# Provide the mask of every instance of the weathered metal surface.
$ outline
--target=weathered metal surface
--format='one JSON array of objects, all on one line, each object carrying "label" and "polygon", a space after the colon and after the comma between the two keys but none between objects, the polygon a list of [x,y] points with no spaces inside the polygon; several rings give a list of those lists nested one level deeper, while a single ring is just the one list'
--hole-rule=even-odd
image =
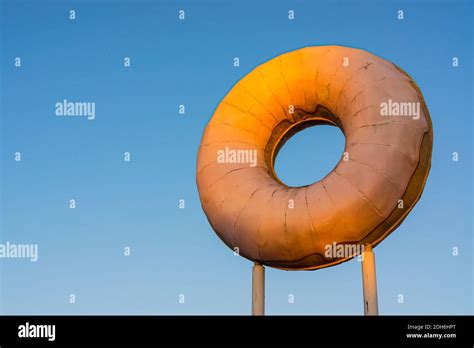
[{"label": "weathered metal surface", "polygon": [[[286,269],[314,269],[330,266],[347,260],[351,257],[328,258],[325,252],[331,243],[370,244],[375,246],[397,227],[417,202],[421,194],[429,171],[433,137],[430,117],[420,90],[411,78],[397,66],[366,51],[341,46],[320,46],[304,48],[280,55],[257,67],[238,82],[221,101],[204,131],[197,159],[197,184],[203,209],[216,233],[228,246],[250,260],[274,267]],[[346,137],[345,154],[333,170],[321,180],[305,187],[288,187],[277,178],[273,168],[274,159],[279,149],[292,134],[308,126],[317,124],[330,124],[340,127]],[[308,149],[305,155],[308,161],[317,160],[313,149]]]}]

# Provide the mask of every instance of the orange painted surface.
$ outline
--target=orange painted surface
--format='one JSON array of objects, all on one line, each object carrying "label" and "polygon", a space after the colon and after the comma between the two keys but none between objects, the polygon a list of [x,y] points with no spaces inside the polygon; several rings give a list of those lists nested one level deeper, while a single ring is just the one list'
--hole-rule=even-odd
[{"label": "orange painted surface", "polygon": [[[417,202],[421,194],[429,171],[433,136],[430,117],[420,91],[412,79],[395,65],[363,50],[337,46],[308,47],[280,55],[257,67],[241,79],[221,101],[204,132],[198,154],[197,167],[197,183],[203,209],[216,233],[231,248],[250,260],[274,267],[286,269],[314,269],[335,265],[352,257],[327,257],[327,246],[334,244],[370,244],[375,246],[397,227]],[[291,135],[307,126],[317,124],[331,124],[341,128],[346,138],[345,155],[328,175],[321,180],[305,187],[289,187],[280,182],[273,170],[273,163],[278,150]],[[307,149],[307,160],[312,161],[312,149]]]}]

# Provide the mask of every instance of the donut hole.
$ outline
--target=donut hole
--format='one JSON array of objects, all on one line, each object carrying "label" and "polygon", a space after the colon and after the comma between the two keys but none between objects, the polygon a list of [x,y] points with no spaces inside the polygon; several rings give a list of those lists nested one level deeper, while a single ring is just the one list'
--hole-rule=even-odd
[{"label": "donut hole", "polygon": [[345,139],[344,135],[339,127],[331,125],[309,125],[309,126],[297,132],[290,137],[279,150],[274,161],[274,172],[278,180],[285,185],[289,187],[302,187],[307,186],[322,179],[333,170],[341,158],[344,151],[345,143]]}]

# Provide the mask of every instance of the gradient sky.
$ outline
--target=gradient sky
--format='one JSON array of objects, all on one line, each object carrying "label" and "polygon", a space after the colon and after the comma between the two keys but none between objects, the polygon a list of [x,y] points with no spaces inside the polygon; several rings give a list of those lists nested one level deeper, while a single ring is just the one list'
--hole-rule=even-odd
[{"label": "gradient sky", "polygon": [[[3,0],[0,19],[1,89],[1,209],[0,242],[39,244],[39,261],[0,259],[1,314],[246,314],[250,312],[251,262],[235,255],[214,235],[200,206],[195,180],[196,155],[202,132],[220,100],[235,83],[257,65],[281,53],[306,46],[336,44],[365,49],[399,65],[413,77],[423,92],[433,121],[434,143],[431,172],[422,198],[403,224],[375,249],[380,314],[473,314],[472,164],[473,68],[473,5],[467,1],[299,1],[25,1]],[[338,266],[312,272],[287,272],[267,268],[267,314],[363,314],[360,262],[353,260]],[[281,151],[276,164],[277,175],[289,184],[309,184],[329,173],[343,152],[344,138],[337,128],[315,127],[295,135]],[[54,104],[63,100],[96,102],[96,119],[55,117]],[[186,21],[177,20],[179,9],[186,9]],[[123,152],[131,151],[132,162],[123,162]],[[131,57],[131,68],[123,68],[123,57]],[[22,58],[22,68],[14,68],[14,57]],[[68,10],[76,9],[76,20],[68,19]],[[186,105],[186,115],[178,114],[178,104]],[[22,162],[14,162],[14,152],[22,152]],[[123,247],[131,246],[131,257],[123,256]],[[185,199],[186,209],[178,209],[178,199]],[[68,304],[69,294],[76,294],[76,304]],[[287,12],[294,9],[296,18],[289,22]],[[405,20],[397,20],[398,9],[404,10]],[[240,68],[233,67],[233,57],[240,57]],[[459,67],[452,68],[452,57],[459,57]],[[71,198],[76,199],[77,209],[67,207]],[[452,162],[452,152],[459,152],[459,162]],[[179,294],[185,294],[186,304],[178,303]],[[459,247],[459,256],[452,256],[452,247]],[[288,294],[295,296],[295,304],[288,303]],[[404,295],[404,304],[397,303],[399,293]]]}]

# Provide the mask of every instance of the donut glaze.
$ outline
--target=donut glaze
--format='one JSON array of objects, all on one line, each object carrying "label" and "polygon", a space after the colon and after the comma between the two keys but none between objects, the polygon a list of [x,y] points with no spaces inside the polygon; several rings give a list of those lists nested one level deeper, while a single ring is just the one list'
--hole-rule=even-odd
[{"label": "donut glaze", "polygon": [[[363,50],[338,46],[317,46],[303,48],[280,55],[256,67],[236,84],[221,101],[204,131],[197,157],[197,185],[203,209],[213,229],[226,245],[248,259],[276,268],[311,270],[335,265],[352,257],[327,258],[327,246],[334,244],[355,244],[375,246],[396,229],[414,206],[420,197],[429,172],[433,139],[431,120],[421,92],[412,78],[394,64]],[[345,151],[336,167],[321,180],[304,187],[289,187],[280,181],[274,171],[274,160],[281,146],[293,135],[304,128],[320,124],[334,125],[341,129],[345,137]],[[226,161],[218,160],[224,151],[256,154],[256,163],[251,164],[231,158]],[[305,155],[308,161],[317,160],[313,150],[309,149]]]}]

